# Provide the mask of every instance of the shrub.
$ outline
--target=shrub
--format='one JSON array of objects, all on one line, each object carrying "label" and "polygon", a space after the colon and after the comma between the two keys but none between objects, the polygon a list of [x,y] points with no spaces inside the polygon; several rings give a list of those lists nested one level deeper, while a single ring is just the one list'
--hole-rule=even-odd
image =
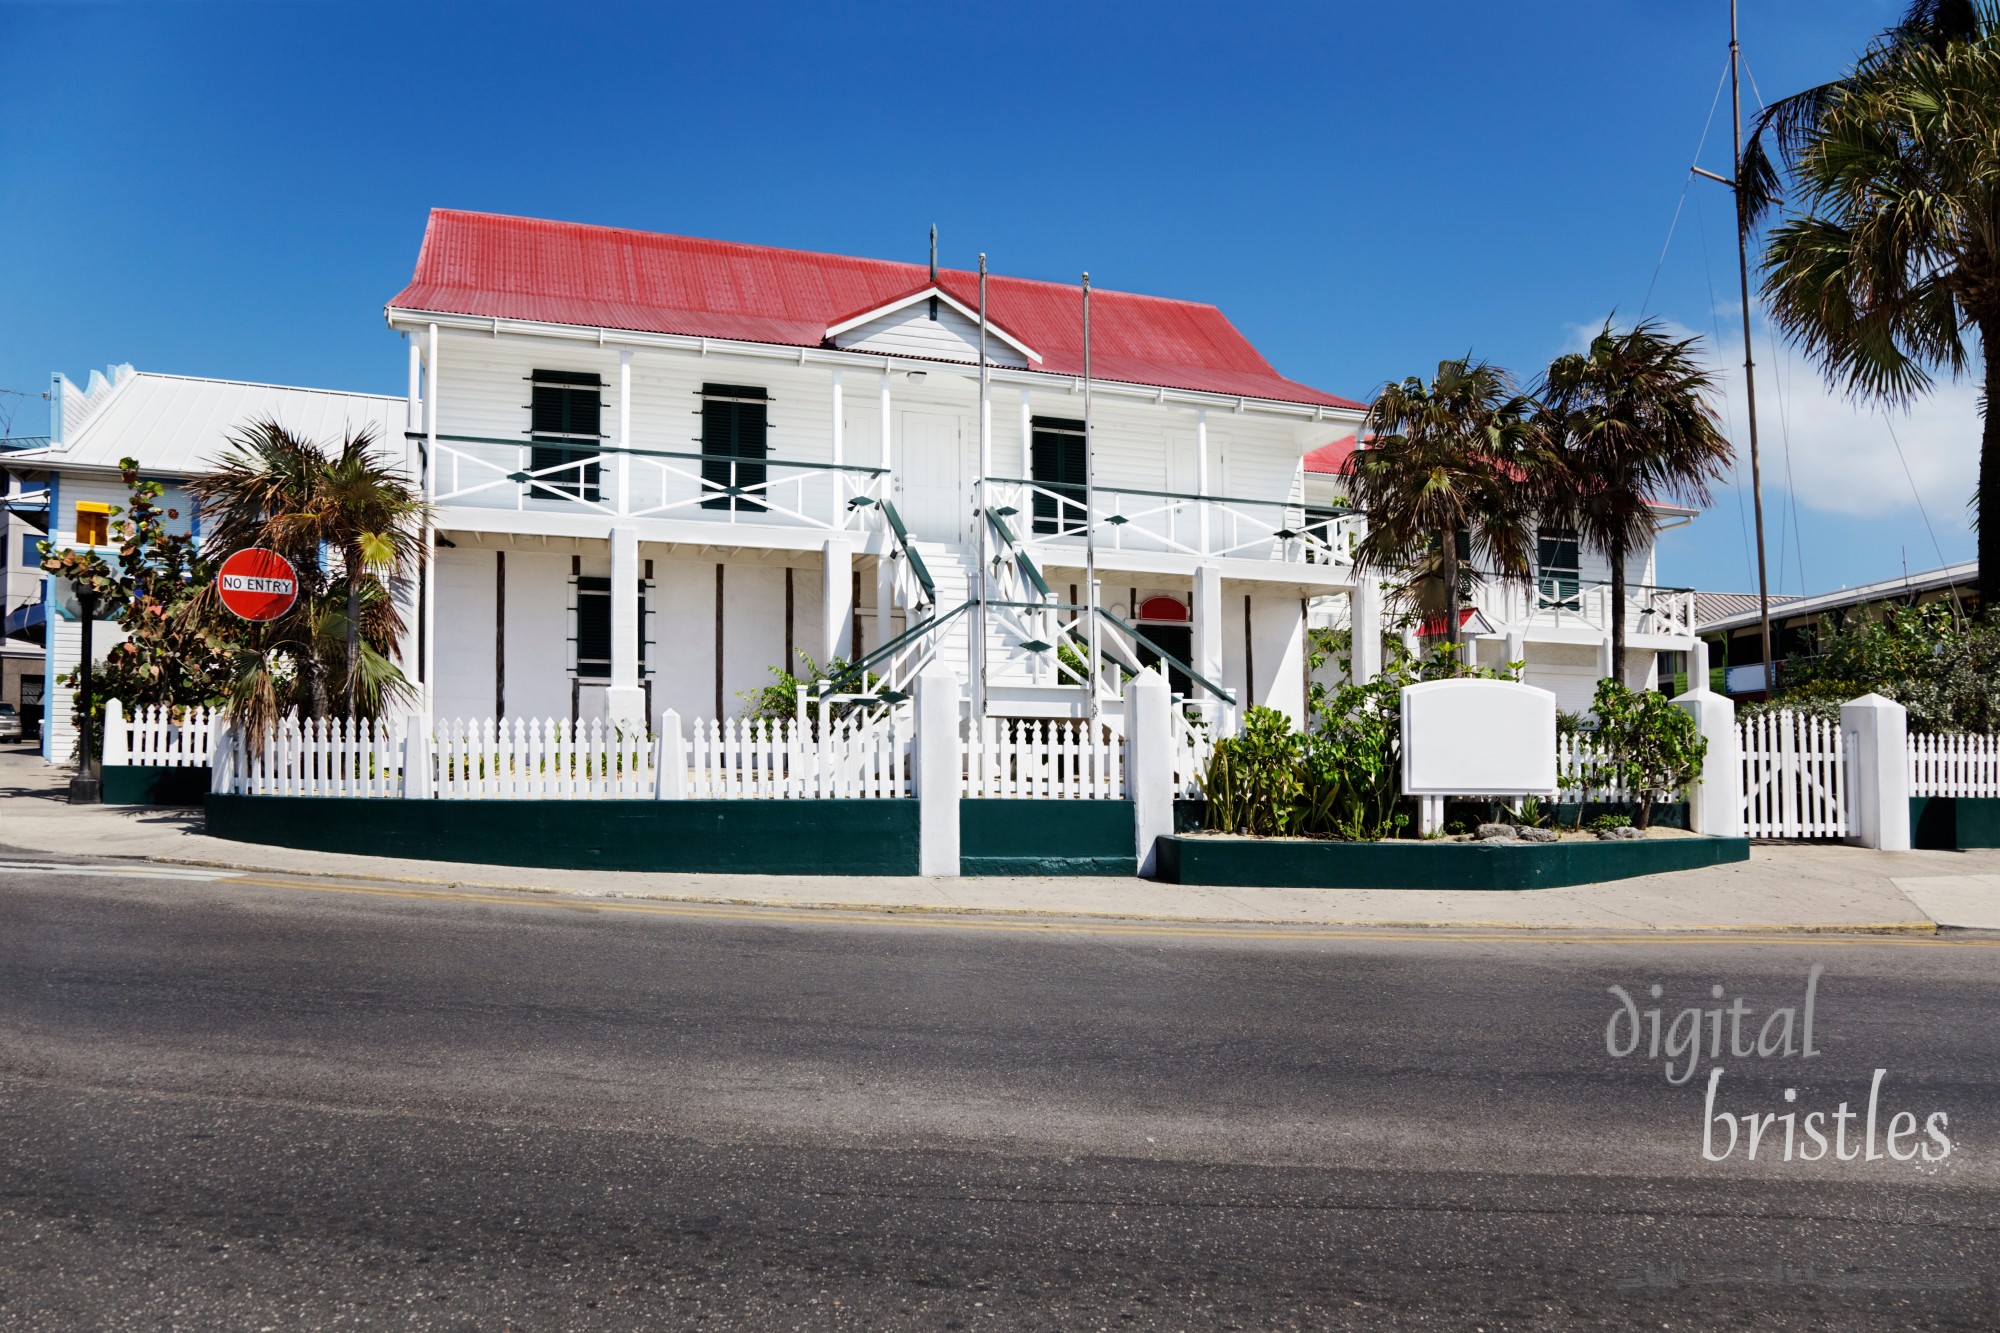
[{"label": "shrub", "polygon": [[1692,716],[1655,691],[1633,691],[1611,678],[1600,679],[1593,704],[1599,735],[1613,753],[1613,772],[1632,793],[1638,807],[1637,827],[1648,829],[1653,807],[1660,799],[1668,799],[1699,777],[1708,742],[1699,734]]},{"label": "shrub", "polygon": [[1590,831],[1602,833],[1632,826],[1633,821],[1626,815],[1605,813],[1592,818],[1586,826]]}]

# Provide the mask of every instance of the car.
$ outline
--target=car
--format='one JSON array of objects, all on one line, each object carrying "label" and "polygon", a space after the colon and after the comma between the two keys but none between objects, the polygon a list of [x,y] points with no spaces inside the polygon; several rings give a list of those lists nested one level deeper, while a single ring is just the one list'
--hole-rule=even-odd
[{"label": "car", "polygon": [[23,739],[23,731],[20,717],[15,705],[0,702],[0,742],[11,741],[17,742]]}]

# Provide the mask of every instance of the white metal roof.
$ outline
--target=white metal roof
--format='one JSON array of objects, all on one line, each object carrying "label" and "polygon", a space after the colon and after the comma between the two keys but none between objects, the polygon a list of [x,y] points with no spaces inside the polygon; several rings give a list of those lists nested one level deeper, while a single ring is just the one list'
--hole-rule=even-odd
[{"label": "white metal roof", "polygon": [[[1974,588],[1977,582],[1977,561],[1971,561],[1904,575],[1868,584],[1810,596],[1793,598],[1781,604],[1773,597],[1771,610],[1773,621],[1784,621],[1837,608],[1892,600],[1908,594],[1926,592],[1949,587]],[[1734,630],[1759,624],[1759,612],[1754,608],[1697,626],[1699,633]]]},{"label": "white metal roof", "polygon": [[116,469],[122,457],[135,457],[147,473],[190,474],[209,469],[226,450],[229,435],[266,417],[309,439],[321,442],[337,441],[345,432],[371,426],[388,453],[400,458],[406,421],[405,398],[131,371],[106,384],[101,396],[94,391],[82,418],[59,444],[7,454],[7,467],[21,469]]}]

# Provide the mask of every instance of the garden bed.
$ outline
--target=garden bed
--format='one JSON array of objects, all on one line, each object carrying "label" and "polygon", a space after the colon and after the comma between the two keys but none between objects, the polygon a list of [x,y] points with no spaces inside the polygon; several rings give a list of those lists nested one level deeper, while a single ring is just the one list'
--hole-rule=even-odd
[{"label": "garden bed", "polygon": [[1541,844],[1409,839],[1372,842],[1186,834],[1163,836],[1158,843],[1159,878],[1168,882],[1208,886],[1510,891],[1594,883],[1748,861],[1748,840],[1656,831],[1655,836],[1626,840],[1603,840],[1589,834]]}]

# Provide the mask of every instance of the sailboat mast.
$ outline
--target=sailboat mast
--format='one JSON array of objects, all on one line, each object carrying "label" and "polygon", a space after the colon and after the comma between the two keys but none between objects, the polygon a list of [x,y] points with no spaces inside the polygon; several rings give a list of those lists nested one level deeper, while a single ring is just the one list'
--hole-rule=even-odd
[{"label": "sailboat mast", "polygon": [[1737,233],[1739,253],[1739,276],[1743,323],[1745,384],[1753,494],[1760,617],[1765,691],[1767,696],[1775,690],[1776,681],[1767,569],[1765,528],[1757,416],[1747,251],[1746,205],[1744,198],[1741,107],[1740,94],[1740,51],[1737,26],[1737,0],[1730,0],[1730,74],[1732,105],[1734,170],[1732,183],[1737,206]]},{"label": "sailboat mast", "polygon": [[1094,720],[1099,714],[1099,689],[1100,659],[1097,587],[1094,534],[1094,468],[1092,442],[1092,396],[1090,318],[1090,283],[1087,271],[1082,274],[1082,318],[1084,397],[1084,528],[1087,635],[1087,682],[1090,717]]}]

